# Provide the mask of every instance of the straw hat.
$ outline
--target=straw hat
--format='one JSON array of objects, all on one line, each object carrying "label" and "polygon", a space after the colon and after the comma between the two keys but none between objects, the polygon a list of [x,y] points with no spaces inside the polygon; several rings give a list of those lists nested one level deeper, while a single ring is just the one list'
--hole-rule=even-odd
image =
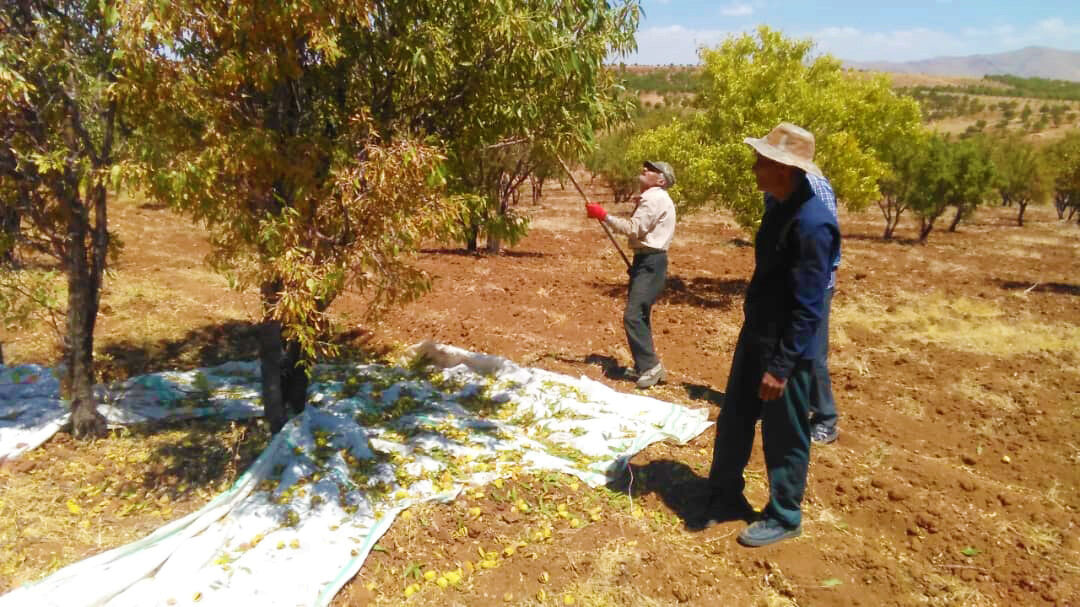
[{"label": "straw hat", "polygon": [[815,143],[813,134],[803,128],[787,122],[782,122],[764,137],[759,139],[748,137],[744,139],[744,143],[749,145],[760,154],[779,163],[799,168],[809,173],[819,176],[823,176],[822,171],[812,160],[815,152]]}]

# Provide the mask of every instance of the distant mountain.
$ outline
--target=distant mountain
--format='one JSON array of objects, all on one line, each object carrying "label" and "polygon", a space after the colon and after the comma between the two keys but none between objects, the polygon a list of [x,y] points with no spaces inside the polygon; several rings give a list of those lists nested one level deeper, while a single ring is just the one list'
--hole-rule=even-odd
[{"label": "distant mountain", "polygon": [[1080,81],[1080,52],[1040,47],[1028,47],[1023,49],[1005,53],[959,57],[941,57],[909,62],[845,62],[848,66],[860,69],[900,73],[916,73],[938,75],[980,77],[987,75],[1006,74],[1024,77],[1037,77],[1062,80]]}]

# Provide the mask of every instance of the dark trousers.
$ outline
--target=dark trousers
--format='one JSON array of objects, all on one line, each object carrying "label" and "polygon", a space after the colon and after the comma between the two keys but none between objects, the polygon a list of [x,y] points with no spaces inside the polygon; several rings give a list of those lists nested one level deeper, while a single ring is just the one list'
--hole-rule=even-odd
[{"label": "dark trousers", "polygon": [[740,499],[745,486],[743,472],[750,458],[757,420],[761,418],[763,445],[769,484],[770,495],[765,514],[778,520],[790,528],[801,524],[801,504],[806,484],[810,445],[810,430],[808,411],[813,380],[812,361],[801,361],[792,372],[781,397],[775,401],[763,402],[758,397],[759,386],[765,370],[765,361],[760,348],[744,329],[738,340],[728,381],[722,412],[717,420],[712,467],[709,478],[712,494],[716,498],[733,502]]},{"label": "dark trousers", "polygon": [[813,364],[814,385],[811,393],[810,406],[810,420],[812,425],[820,424],[830,428],[835,428],[838,418],[828,366],[829,336],[829,319],[834,288],[830,288],[825,291],[824,316],[815,335],[817,354]]},{"label": "dark trousers", "polygon": [[665,285],[668,261],[666,252],[635,253],[631,267],[628,271],[630,277],[627,303],[624,313],[624,327],[636,372],[642,373],[656,366],[660,362],[655,353],[651,329],[651,308],[661,293]]}]

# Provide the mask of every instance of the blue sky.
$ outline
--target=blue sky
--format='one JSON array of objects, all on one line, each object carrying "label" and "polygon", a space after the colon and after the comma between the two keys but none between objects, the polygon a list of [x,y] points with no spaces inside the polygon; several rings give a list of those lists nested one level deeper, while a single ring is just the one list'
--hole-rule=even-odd
[{"label": "blue sky", "polygon": [[1007,1],[945,0],[909,0],[902,2],[871,0],[794,1],[790,0],[643,0],[644,14],[637,37],[639,52],[623,60],[629,63],[660,64],[698,63],[696,50],[700,45],[714,46],[730,34],[752,31],[762,23],[793,37],[814,39],[818,51],[853,61],[908,61],[940,56],[958,56],[1004,52],[1034,45],[1080,51],[1080,0],[1062,1],[1019,0]]}]

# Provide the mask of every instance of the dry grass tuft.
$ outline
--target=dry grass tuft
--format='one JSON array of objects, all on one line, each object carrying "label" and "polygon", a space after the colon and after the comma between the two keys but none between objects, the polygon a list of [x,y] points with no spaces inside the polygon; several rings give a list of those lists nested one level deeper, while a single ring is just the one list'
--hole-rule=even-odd
[{"label": "dry grass tuft", "polygon": [[168,522],[200,508],[215,495],[227,489],[265,447],[270,437],[260,422],[191,421],[162,427],[114,431],[109,437],[86,443],[74,443],[67,434],[60,434],[41,447],[0,468],[0,592],[43,577],[64,566],[110,548],[139,539]]},{"label": "dry grass tuft", "polygon": [[931,343],[961,351],[996,355],[1006,357],[1038,352],[1063,352],[1080,350],[1080,326],[1069,324],[1047,324],[1036,321],[1022,310],[1004,310],[993,302],[965,297],[951,299],[935,294],[924,296],[901,292],[896,295],[901,303],[893,304],[867,297],[840,306],[833,311],[833,322],[840,327],[858,325],[876,333],[890,335],[898,339],[924,343]]},{"label": "dry grass tuft", "polygon": [[677,601],[659,601],[649,596],[635,586],[632,579],[627,578],[626,572],[641,568],[642,552],[626,542],[616,539],[608,543],[596,553],[593,572],[587,577],[563,589],[559,595],[573,597],[574,604],[591,607],[620,607],[626,605],[655,606],[677,604]]},{"label": "dry grass tuft", "polygon": [[953,385],[952,389],[958,398],[964,400],[985,405],[1002,412],[1014,412],[1019,410],[1020,406],[1009,394],[996,391],[970,377],[963,377],[959,382]]}]

